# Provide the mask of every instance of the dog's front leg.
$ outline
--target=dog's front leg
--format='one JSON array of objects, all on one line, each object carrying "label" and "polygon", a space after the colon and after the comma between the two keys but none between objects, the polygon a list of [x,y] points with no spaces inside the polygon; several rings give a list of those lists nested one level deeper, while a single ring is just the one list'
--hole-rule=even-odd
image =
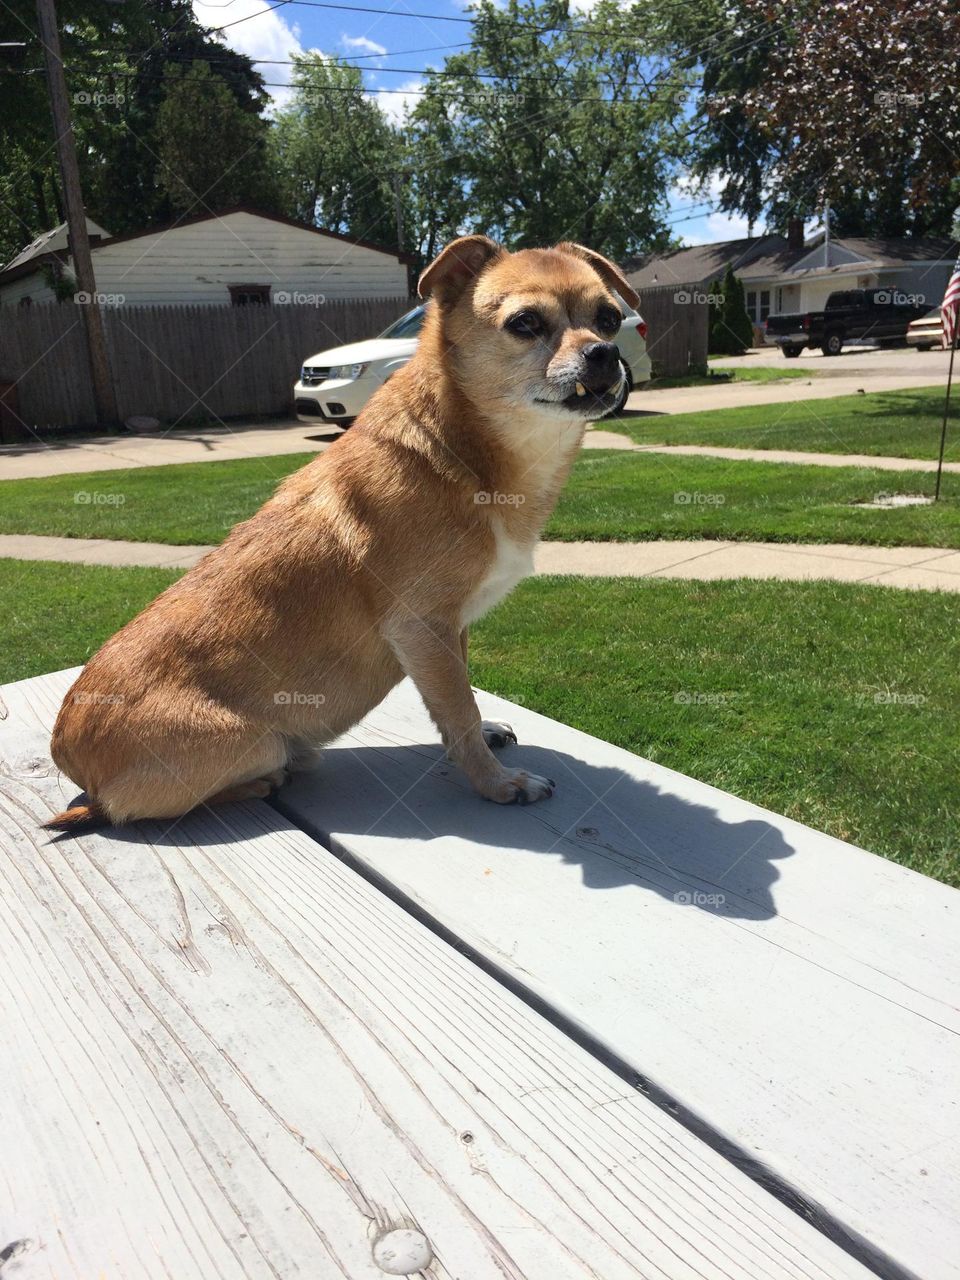
[{"label": "dog's front leg", "polygon": [[[517,737],[511,725],[505,722],[482,720],[481,729],[484,741],[491,748],[502,748],[511,743],[517,744]],[[464,665],[468,668],[468,627],[463,627],[460,633],[460,644]]]},{"label": "dog's front leg", "polygon": [[461,768],[476,791],[497,803],[529,803],[551,795],[555,784],[550,780],[519,769],[506,769],[498,761],[485,740],[482,721],[468,679],[463,638],[459,628],[442,620],[410,617],[391,620],[384,633],[407,675],[412,679],[440,732],[449,758]]}]

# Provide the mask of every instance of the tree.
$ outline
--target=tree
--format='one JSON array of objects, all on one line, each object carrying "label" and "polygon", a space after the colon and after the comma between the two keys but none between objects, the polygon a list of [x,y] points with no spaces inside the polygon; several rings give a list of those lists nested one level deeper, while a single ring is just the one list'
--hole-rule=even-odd
[{"label": "tree", "polygon": [[[229,49],[195,21],[191,0],[131,0],[119,5],[96,0],[57,0],[61,39],[85,199],[90,216],[116,235],[171,218],[174,211],[158,181],[157,115],[166,93],[171,63],[175,73],[199,60],[207,63],[213,76],[226,85],[236,106],[252,117],[261,117],[268,100],[262,80],[248,58]],[[0,261],[5,261],[35,237],[63,220],[52,127],[33,0],[6,0],[0,7],[0,42],[24,41],[24,50],[0,50]]]},{"label": "tree", "polygon": [[[444,141],[461,172],[465,229],[487,233],[517,247],[575,238],[615,257],[660,247],[668,239],[664,218],[666,189],[687,145],[676,125],[682,113],[677,85],[650,82],[649,61],[655,51],[638,32],[638,23],[613,0],[602,0],[590,10],[589,25],[571,26],[568,0],[511,0],[501,9],[490,0],[477,0],[471,49],[447,59],[443,76],[433,77],[410,122],[413,129],[445,120]],[[456,209],[460,197],[454,183],[447,183],[449,204]]]},{"label": "tree", "polygon": [[703,5],[677,9],[670,36],[686,65],[703,65],[693,171],[703,180],[721,180],[721,208],[740,211],[755,221],[766,208],[774,226],[830,203],[838,234],[948,234],[960,195],[960,108],[954,91],[960,66],[960,12],[944,0],[707,0]]},{"label": "tree", "polygon": [[158,183],[176,214],[201,213],[245,202],[267,208],[273,204],[273,190],[266,164],[267,123],[261,118],[241,109],[226,83],[212,73],[207,63],[199,61],[187,68],[168,63],[168,86],[157,116],[156,129],[158,140]]},{"label": "tree", "polygon": [[728,265],[725,273],[721,290],[722,301],[719,305],[719,315],[715,316],[711,307],[711,326],[709,338],[709,353],[715,355],[742,355],[753,343],[753,326],[746,310],[743,285]]},{"label": "tree", "polygon": [[360,70],[325,55],[312,53],[295,58],[292,101],[277,114],[270,142],[271,158],[277,177],[283,211],[290,216],[335,231],[388,244],[395,242],[395,181],[402,176],[403,146],[399,131],[392,126],[376,102],[366,96]]},{"label": "tree", "polygon": [[457,149],[457,127],[448,113],[446,98],[429,88],[401,128],[405,155],[402,188],[404,223],[407,233],[406,247],[414,253],[421,265],[432,260],[443,245],[468,227],[471,204],[462,158]]}]

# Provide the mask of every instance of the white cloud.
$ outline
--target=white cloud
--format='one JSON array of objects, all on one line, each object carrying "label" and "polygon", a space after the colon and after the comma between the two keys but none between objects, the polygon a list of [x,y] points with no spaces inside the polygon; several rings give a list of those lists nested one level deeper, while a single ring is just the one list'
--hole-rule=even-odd
[{"label": "white cloud", "polygon": [[396,92],[380,93],[369,95],[376,101],[390,121],[395,124],[401,124],[409,110],[413,109],[419,101],[422,95],[418,90],[423,90],[424,82],[420,79],[413,79],[396,87]]},{"label": "white cloud", "polygon": [[292,68],[283,63],[304,52],[299,39],[299,27],[289,25],[278,11],[272,11],[266,0],[236,0],[225,10],[221,4],[206,4],[201,0],[193,0],[193,9],[198,22],[214,30],[222,23],[232,23],[223,30],[222,38],[229,47],[250,57],[265,81],[271,82],[268,91],[276,106],[283,106],[290,99],[290,90],[284,87],[290,83]]},{"label": "white cloud", "polygon": [[345,34],[340,37],[343,47],[349,50],[376,55],[385,55],[387,51],[386,47],[364,36],[351,37]]},{"label": "white cloud", "polygon": [[712,213],[707,217],[705,226],[707,238],[702,242],[707,243],[723,240],[743,238],[750,234],[748,219],[737,214],[719,213]]}]

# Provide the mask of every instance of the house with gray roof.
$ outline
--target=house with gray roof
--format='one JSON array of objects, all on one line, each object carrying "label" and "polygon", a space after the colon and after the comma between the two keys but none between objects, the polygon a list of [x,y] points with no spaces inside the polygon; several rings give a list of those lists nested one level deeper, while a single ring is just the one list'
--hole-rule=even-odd
[{"label": "house with gray roof", "polygon": [[821,311],[830,292],[883,286],[915,298],[918,305],[939,306],[958,253],[958,242],[948,238],[930,237],[902,238],[826,238],[822,232],[804,242],[798,224],[787,237],[774,234],[684,248],[651,258],[627,272],[627,279],[638,289],[668,286],[708,290],[711,283],[723,276],[729,264],[744,286],[748,313],[756,325],[762,325],[769,313]]}]

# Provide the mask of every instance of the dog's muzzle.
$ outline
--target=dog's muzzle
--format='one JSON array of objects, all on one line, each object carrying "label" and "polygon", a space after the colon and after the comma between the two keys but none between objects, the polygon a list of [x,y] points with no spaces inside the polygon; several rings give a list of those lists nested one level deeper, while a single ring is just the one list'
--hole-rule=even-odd
[{"label": "dog's muzzle", "polygon": [[621,380],[620,353],[617,344],[609,342],[596,342],[586,345],[580,352],[582,373],[578,383],[577,393],[581,385],[587,391],[598,396],[604,396],[619,386]]}]

